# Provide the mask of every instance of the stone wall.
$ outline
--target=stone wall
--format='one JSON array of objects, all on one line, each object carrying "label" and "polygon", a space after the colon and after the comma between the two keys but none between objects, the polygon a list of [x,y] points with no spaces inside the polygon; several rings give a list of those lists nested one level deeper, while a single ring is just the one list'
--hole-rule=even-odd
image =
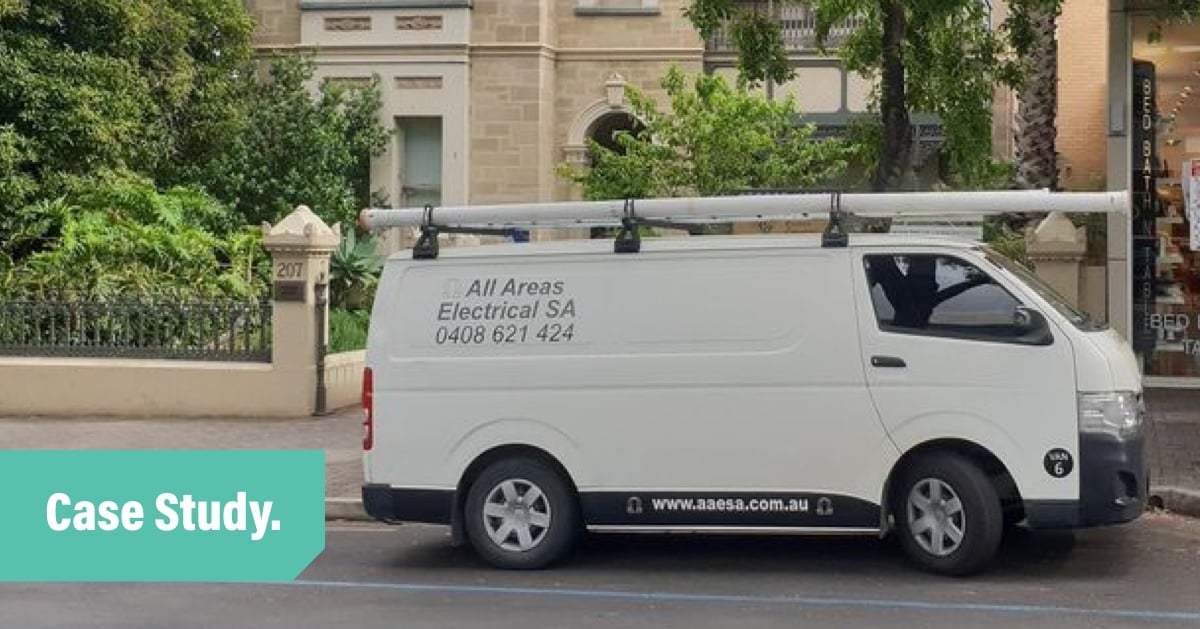
[{"label": "stone wall", "polygon": [[605,83],[616,74],[650,93],[660,93],[659,81],[673,62],[691,73],[702,70],[703,44],[682,14],[683,0],[664,0],[658,15],[577,15],[576,0],[479,0],[472,10],[470,105],[471,143],[470,202],[474,204],[496,202],[544,201],[571,197],[572,190],[555,176],[555,166],[564,159],[563,148],[569,141],[571,127],[578,124],[589,107],[606,96]]},{"label": "stone wall", "polygon": [[553,128],[553,112],[544,107],[544,91],[552,80],[547,71],[548,64],[538,50],[526,51],[477,51],[472,55],[470,85],[471,99],[470,122],[470,200],[471,204],[548,200],[549,191],[540,189],[553,164],[543,135],[544,127]]},{"label": "stone wall", "polygon": [[337,353],[326,356],[324,367],[325,371],[326,403],[327,409],[336,409],[356,405],[360,403],[362,391],[363,373],[366,361],[364,350]]},{"label": "stone wall", "polygon": [[557,3],[557,40],[555,44],[559,49],[590,48],[613,50],[624,49],[638,49],[703,48],[703,43],[696,31],[682,13],[688,0],[658,0],[659,13],[655,15],[576,15],[577,0],[546,0]]},{"label": "stone wall", "polygon": [[257,47],[292,46],[300,43],[300,34],[301,20],[298,0],[245,0],[245,5],[257,23],[253,37],[253,43]]},{"label": "stone wall", "polygon": [[507,43],[533,43],[546,42],[548,39],[543,32],[545,13],[543,3],[551,0],[475,0],[472,10],[472,44]]}]

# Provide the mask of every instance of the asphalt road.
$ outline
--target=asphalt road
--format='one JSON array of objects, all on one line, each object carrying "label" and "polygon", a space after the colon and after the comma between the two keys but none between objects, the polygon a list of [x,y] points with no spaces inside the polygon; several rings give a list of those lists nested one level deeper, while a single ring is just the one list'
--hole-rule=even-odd
[{"label": "asphalt road", "polygon": [[841,628],[994,627],[1200,627],[1200,521],[1165,515],[1149,515],[1127,527],[1054,535],[1023,535],[1007,540],[993,570],[966,580],[927,575],[907,567],[896,545],[871,539],[629,536],[589,538],[566,564],[542,572],[503,572],[484,568],[468,549],[452,547],[442,528],[417,526],[330,525],[325,552],[295,582],[275,584],[0,584],[0,628],[325,628],[329,627],[374,628],[472,627],[538,629],[636,627],[663,629],[706,627],[837,627]]}]

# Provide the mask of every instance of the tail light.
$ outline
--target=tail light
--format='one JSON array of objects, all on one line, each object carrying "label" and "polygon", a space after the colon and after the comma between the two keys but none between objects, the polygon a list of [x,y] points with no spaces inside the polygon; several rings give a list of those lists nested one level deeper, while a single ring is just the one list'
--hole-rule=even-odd
[{"label": "tail light", "polygon": [[364,410],[364,419],[363,424],[364,428],[363,445],[363,449],[366,451],[373,449],[373,374],[371,368],[366,367],[363,373],[361,402]]}]

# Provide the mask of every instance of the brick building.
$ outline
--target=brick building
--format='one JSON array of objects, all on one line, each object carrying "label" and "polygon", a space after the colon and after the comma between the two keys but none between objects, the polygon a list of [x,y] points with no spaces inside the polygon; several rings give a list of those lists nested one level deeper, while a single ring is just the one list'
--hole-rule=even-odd
[{"label": "brick building", "polygon": [[1066,0],[1058,23],[1059,39],[1058,63],[1059,81],[1057,127],[1057,149],[1060,154],[1060,185],[1067,189],[1090,190],[1103,190],[1106,176],[1107,115],[1105,109],[1106,91],[1107,55],[1109,19],[1106,0]]}]

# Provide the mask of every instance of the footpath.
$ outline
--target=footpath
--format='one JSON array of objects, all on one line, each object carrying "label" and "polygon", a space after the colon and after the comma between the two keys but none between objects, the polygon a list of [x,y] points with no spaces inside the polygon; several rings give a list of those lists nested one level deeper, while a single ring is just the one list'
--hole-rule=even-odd
[{"label": "footpath", "polygon": [[[123,419],[96,417],[48,418],[0,417],[0,448],[9,449],[300,449],[325,450],[326,460],[326,510],[328,519],[363,519],[360,491],[362,479],[362,412],[356,406],[319,418],[271,419],[177,419],[169,418]],[[1152,486],[1152,499],[1159,507],[1200,518],[1200,390],[1153,389],[1147,391],[1147,449]]]},{"label": "footpath", "polygon": [[1145,395],[1147,414],[1146,430],[1152,502],[1173,511],[1200,518],[1200,390],[1174,389],[1147,389]]},{"label": "footpath", "polygon": [[44,418],[0,417],[0,449],[267,449],[324,450],[326,465],[326,514],[328,519],[365,519],[361,504],[363,415],[360,408],[353,407],[326,416],[288,419],[155,418],[137,419],[94,417]]}]

